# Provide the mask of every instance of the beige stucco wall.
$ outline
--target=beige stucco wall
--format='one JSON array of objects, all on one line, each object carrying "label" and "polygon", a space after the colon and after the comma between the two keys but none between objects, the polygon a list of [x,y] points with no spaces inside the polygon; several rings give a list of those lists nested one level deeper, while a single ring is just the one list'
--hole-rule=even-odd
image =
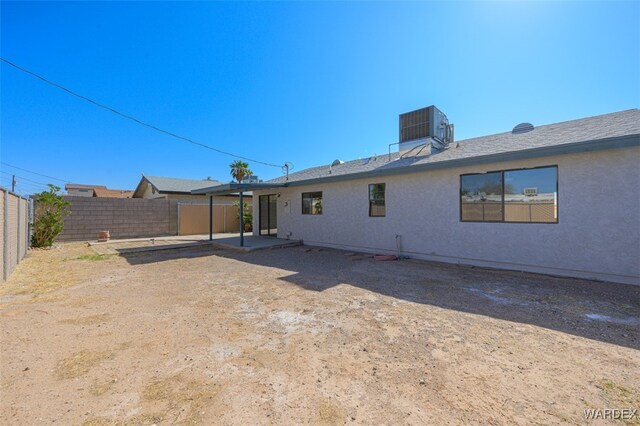
[{"label": "beige stucco wall", "polygon": [[[290,231],[292,239],[302,239],[305,244],[381,253],[396,253],[396,235],[400,235],[402,254],[414,258],[528,271],[629,283],[640,284],[640,167],[640,147],[568,155],[498,163],[393,176],[278,189],[278,237],[285,238]],[[460,222],[459,203],[459,175],[466,173],[478,173],[495,170],[544,166],[557,164],[559,184],[559,224],[503,223],[480,223]],[[368,217],[368,184],[386,182],[386,217]],[[301,192],[323,191],[323,215],[301,215]],[[258,232],[258,201],[254,205],[254,234]],[[255,191],[254,197],[265,194],[270,191]],[[289,212],[283,205],[288,200],[290,204]]]},{"label": "beige stucco wall", "polygon": [[154,193],[153,188],[152,186],[145,182],[144,181],[143,186],[144,190],[141,198],[148,199],[161,199],[165,198],[165,196],[160,194]]}]

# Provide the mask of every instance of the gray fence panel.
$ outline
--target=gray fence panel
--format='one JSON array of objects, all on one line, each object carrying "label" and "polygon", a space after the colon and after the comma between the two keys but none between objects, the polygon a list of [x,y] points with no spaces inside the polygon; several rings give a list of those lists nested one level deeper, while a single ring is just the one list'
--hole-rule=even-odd
[{"label": "gray fence panel", "polygon": [[19,262],[26,256],[29,245],[29,222],[30,224],[29,210],[30,200],[20,196],[4,188],[0,188],[0,217],[2,224],[0,228],[0,256],[2,259],[0,266],[0,275],[4,282],[13,271]]}]

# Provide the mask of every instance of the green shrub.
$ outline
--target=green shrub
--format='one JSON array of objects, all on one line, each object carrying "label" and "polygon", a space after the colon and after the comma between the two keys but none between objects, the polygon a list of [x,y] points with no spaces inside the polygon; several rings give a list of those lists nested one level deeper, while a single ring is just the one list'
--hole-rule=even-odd
[{"label": "green shrub", "polygon": [[[252,228],[253,222],[253,209],[252,204],[245,201],[243,204],[244,208],[243,221],[243,225],[248,225]],[[240,215],[239,208],[240,205],[239,201],[234,201],[233,205],[237,207],[238,211],[236,215],[236,218],[240,219]]]},{"label": "green shrub", "polygon": [[57,192],[61,189],[55,185],[49,184],[49,190],[39,193],[35,195],[35,219],[33,227],[33,233],[31,242],[33,247],[51,247],[56,237],[62,232],[64,225],[64,217],[70,213],[68,208],[70,202],[63,199]]}]

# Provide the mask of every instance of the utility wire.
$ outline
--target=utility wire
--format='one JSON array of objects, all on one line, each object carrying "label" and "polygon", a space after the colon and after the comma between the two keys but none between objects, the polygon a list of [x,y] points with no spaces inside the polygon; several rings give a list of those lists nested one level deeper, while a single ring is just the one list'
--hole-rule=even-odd
[{"label": "utility wire", "polygon": [[[45,189],[45,185],[31,183],[23,180],[22,178],[18,178],[18,176],[16,176],[15,185],[17,187],[29,187],[36,188],[40,190],[41,190]],[[12,186],[14,182],[12,178],[13,177],[6,176],[2,176],[2,181],[3,185],[10,187]]]},{"label": "utility wire", "polygon": [[2,164],[6,166],[27,172],[33,174],[51,179],[59,181],[65,183],[70,183],[69,181],[50,176],[39,173],[29,170],[12,165],[5,162],[0,162],[0,164]]},{"label": "utility wire", "polygon": [[22,176],[16,175],[10,172],[2,171],[0,171],[1,173],[6,174],[11,176],[15,176],[15,177],[25,181],[32,182],[30,183],[35,184],[46,187],[48,186],[48,184],[41,182],[36,181],[26,178]]},{"label": "utility wire", "polygon": [[26,187],[24,183],[17,182],[15,187],[15,191],[21,193],[26,193],[24,192],[31,193],[36,193],[45,191],[45,189],[41,188],[31,187],[27,186]]},{"label": "utility wire", "polygon": [[18,188],[22,188],[30,190],[39,191],[37,192],[46,191],[49,189],[43,187],[34,185],[26,182],[20,181],[16,181],[16,187]]},{"label": "utility wire", "polygon": [[238,155],[205,144],[160,128],[127,114],[121,112],[111,107],[93,100],[77,93],[63,86],[53,82],[33,72],[15,64],[0,56],[0,60],[9,65],[44,82],[92,104],[130,120],[159,132],[187,142],[222,154],[260,164],[273,167],[282,168],[282,165],[278,165],[261,161]]}]

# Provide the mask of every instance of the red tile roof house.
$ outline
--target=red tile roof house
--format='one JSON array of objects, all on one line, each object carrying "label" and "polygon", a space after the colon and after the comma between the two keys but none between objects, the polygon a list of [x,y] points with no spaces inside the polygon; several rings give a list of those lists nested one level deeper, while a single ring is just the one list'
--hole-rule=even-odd
[{"label": "red tile roof house", "polygon": [[257,184],[229,184],[196,190],[192,193],[215,195],[252,190],[257,202],[253,203],[254,234],[296,239],[310,245],[373,253],[392,254],[434,261],[507,269],[634,284],[640,283],[640,111],[636,109],[542,126],[521,125],[504,133],[451,142],[452,128],[436,108],[401,115],[399,150],[390,154],[346,162],[337,161]]}]

